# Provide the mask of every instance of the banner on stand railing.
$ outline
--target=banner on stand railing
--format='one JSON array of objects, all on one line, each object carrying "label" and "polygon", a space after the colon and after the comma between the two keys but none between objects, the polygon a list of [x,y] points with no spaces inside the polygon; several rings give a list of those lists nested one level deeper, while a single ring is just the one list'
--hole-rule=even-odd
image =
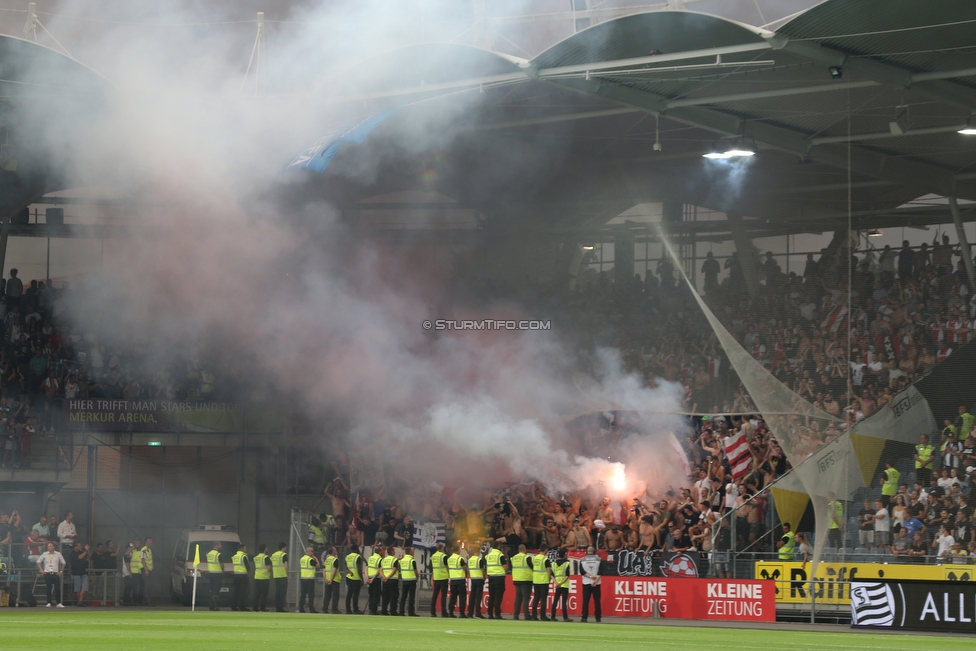
[{"label": "banner on stand railing", "polygon": [[851,604],[852,626],[900,629],[915,629],[945,632],[976,633],[976,583],[956,581],[867,580],[851,582]]}]

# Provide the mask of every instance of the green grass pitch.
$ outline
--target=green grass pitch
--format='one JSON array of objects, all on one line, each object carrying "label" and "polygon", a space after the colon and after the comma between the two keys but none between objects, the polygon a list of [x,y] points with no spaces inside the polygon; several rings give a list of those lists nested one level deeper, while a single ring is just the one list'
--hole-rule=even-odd
[{"label": "green grass pitch", "polygon": [[973,638],[944,636],[934,637],[900,636],[841,632],[814,633],[794,631],[697,627],[690,621],[687,627],[633,625],[459,620],[332,615],[177,611],[53,610],[43,608],[0,615],[0,625],[3,631],[0,644],[4,651],[34,651],[49,649],[77,651],[149,650],[174,651],[260,650],[265,651],[334,647],[362,651],[418,650],[485,651],[497,649],[539,650],[608,648],[644,649],[650,646],[657,651],[708,651],[718,649],[755,649],[892,651],[925,647],[944,651],[973,650]]}]

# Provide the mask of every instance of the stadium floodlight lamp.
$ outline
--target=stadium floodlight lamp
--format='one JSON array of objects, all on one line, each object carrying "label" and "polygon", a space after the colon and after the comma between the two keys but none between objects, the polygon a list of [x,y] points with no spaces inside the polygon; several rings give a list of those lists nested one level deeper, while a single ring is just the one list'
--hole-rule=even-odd
[{"label": "stadium floodlight lamp", "polygon": [[583,250],[585,250],[589,251],[594,249],[594,245],[590,244],[586,244],[582,245]]},{"label": "stadium floodlight lamp", "polygon": [[872,229],[874,230],[871,230],[867,233],[868,237],[879,237],[883,236],[883,232],[881,230],[877,229]]},{"label": "stadium floodlight lamp", "polygon": [[958,130],[958,133],[964,135],[976,135],[976,125],[974,125],[972,117],[970,118],[964,128]]},{"label": "stadium floodlight lamp", "polygon": [[839,66],[832,66],[828,68],[831,78],[837,80],[843,78],[843,67]]},{"label": "stadium floodlight lamp", "polygon": [[744,139],[737,139],[724,148],[713,145],[709,152],[705,153],[703,156],[709,159],[725,159],[749,157],[756,155],[756,147],[752,144],[747,143]]}]

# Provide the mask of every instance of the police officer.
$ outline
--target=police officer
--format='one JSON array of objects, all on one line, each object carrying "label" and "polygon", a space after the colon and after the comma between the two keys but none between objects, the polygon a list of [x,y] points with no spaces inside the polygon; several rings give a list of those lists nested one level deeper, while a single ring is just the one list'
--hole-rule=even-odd
[{"label": "police officer", "polygon": [[485,581],[484,559],[481,555],[480,548],[475,548],[473,554],[469,556],[467,562],[468,572],[470,580],[471,590],[469,595],[468,618],[484,618],[481,612],[481,608]]},{"label": "police officer", "polygon": [[234,599],[232,607],[232,611],[238,611],[247,612],[248,583],[250,559],[247,555],[247,550],[246,545],[242,545],[232,557],[234,592]]},{"label": "police officer", "polygon": [[466,562],[459,553],[460,546],[456,542],[452,549],[452,553],[447,559],[447,564],[449,576],[450,590],[450,601],[448,611],[450,617],[455,618],[455,605],[459,606],[459,616],[467,619],[466,608],[467,589],[466,585],[467,573]]},{"label": "police officer", "polygon": [[323,554],[322,562],[324,583],[324,595],[322,609],[323,613],[339,614],[338,605],[341,580],[338,563],[337,552],[336,547],[332,546]]},{"label": "police officer", "polygon": [[347,592],[345,602],[345,610],[346,614],[363,614],[359,607],[359,597],[362,586],[363,559],[359,553],[359,549],[357,545],[351,545],[350,552],[345,556],[346,571],[347,569],[346,580]]},{"label": "police officer", "polygon": [[492,548],[484,558],[489,587],[488,612],[488,619],[504,619],[501,614],[501,604],[505,589],[508,559],[500,552],[500,542],[496,540],[491,542]]},{"label": "police officer", "polygon": [[254,570],[255,594],[253,608],[254,612],[269,612],[266,607],[266,603],[269,592],[272,574],[272,562],[270,558],[267,554],[267,544],[261,543],[258,547],[258,554],[253,557]]},{"label": "police officer", "polygon": [[377,544],[373,548],[373,552],[367,562],[368,607],[368,611],[370,615],[378,615],[382,592],[382,581],[379,575],[380,566],[386,554],[385,548]]},{"label": "police officer", "polygon": [[535,621],[549,621],[546,613],[550,583],[552,578],[551,562],[546,555],[547,548],[544,543],[540,548],[540,553],[531,557],[532,573],[532,580],[534,593],[531,605],[531,619]]},{"label": "police officer", "polygon": [[515,592],[514,620],[518,620],[521,614],[522,606],[524,602],[525,620],[531,620],[530,609],[533,581],[533,572],[524,544],[518,546],[518,553],[512,556],[511,560],[512,576]]},{"label": "police officer", "polygon": [[561,599],[562,605],[563,617],[563,621],[573,621],[568,615],[568,598],[570,581],[569,577],[570,563],[566,556],[566,550],[562,548],[559,552],[558,560],[551,564],[551,568],[554,582],[555,592],[551,608],[551,620],[556,621],[557,607]]},{"label": "police officer", "polygon": [[382,599],[381,614],[394,616],[398,615],[397,609],[399,594],[399,569],[397,560],[395,556],[395,548],[389,545],[381,562],[380,573],[382,592]]},{"label": "police officer", "polygon": [[414,548],[409,546],[404,549],[404,555],[398,562],[400,581],[400,590],[399,613],[400,616],[408,615],[414,617],[418,616],[415,610],[415,599],[417,583],[417,569],[414,555]]},{"label": "police officer", "polygon": [[285,612],[285,604],[287,589],[287,544],[281,541],[278,546],[278,551],[271,555],[272,571],[275,587],[275,598],[276,612]]},{"label": "police officer", "polygon": [[[218,602],[222,584],[222,579],[223,567],[220,556],[220,550],[222,546],[219,541],[214,541],[212,550],[206,554],[207,562],[207,569],[210,586],[211,605],[209,611],[219,611]],[[135,551],[132,558],[136,557]],[[135,602],[138,603],[138,598]]]},{"label": "police officer", "polygon": [[449,578],[449,574],[446,562],[447,555],[444,552],[444,543],[437,543],[435,552],[431,556],[429,563],[429,568],[432,574],[432,581],[433,591],[431,601],[431,617],[436,617],[436,607],[439,601],[441,610],[442,617],[447,617],[447,599]]},{"label": "police officer", "polygon": [[791,529],[789,522],[782,523],[783,534],[781,538],[777,543],[778,553],[779,560],[786,561],[793,561],[795,553],[795,536]]},{"label": "police officer", "polygon": [[314,614],[319,613],[314,608],[315,575],[319,562],[314,553],[314,548],[311,546],[306,546],[305,553],[300,560],[300,594],[298,606],[298,612],[303,613],[307,597],[309,606],[309,612]]}]

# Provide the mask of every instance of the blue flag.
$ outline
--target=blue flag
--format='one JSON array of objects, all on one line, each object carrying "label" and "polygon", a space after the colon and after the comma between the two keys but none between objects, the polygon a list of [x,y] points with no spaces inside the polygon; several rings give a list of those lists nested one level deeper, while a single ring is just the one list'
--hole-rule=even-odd
[{"label": "blue flag", "polygon": [[347,121],[334,126],[322,137],[288,164],[285,169],[307,169],[322,173],[345,143],[362,144],[371,132],[389,117],[399,111],[401,107],[397,107],[380,113],[371,115],[361,119]]}]

